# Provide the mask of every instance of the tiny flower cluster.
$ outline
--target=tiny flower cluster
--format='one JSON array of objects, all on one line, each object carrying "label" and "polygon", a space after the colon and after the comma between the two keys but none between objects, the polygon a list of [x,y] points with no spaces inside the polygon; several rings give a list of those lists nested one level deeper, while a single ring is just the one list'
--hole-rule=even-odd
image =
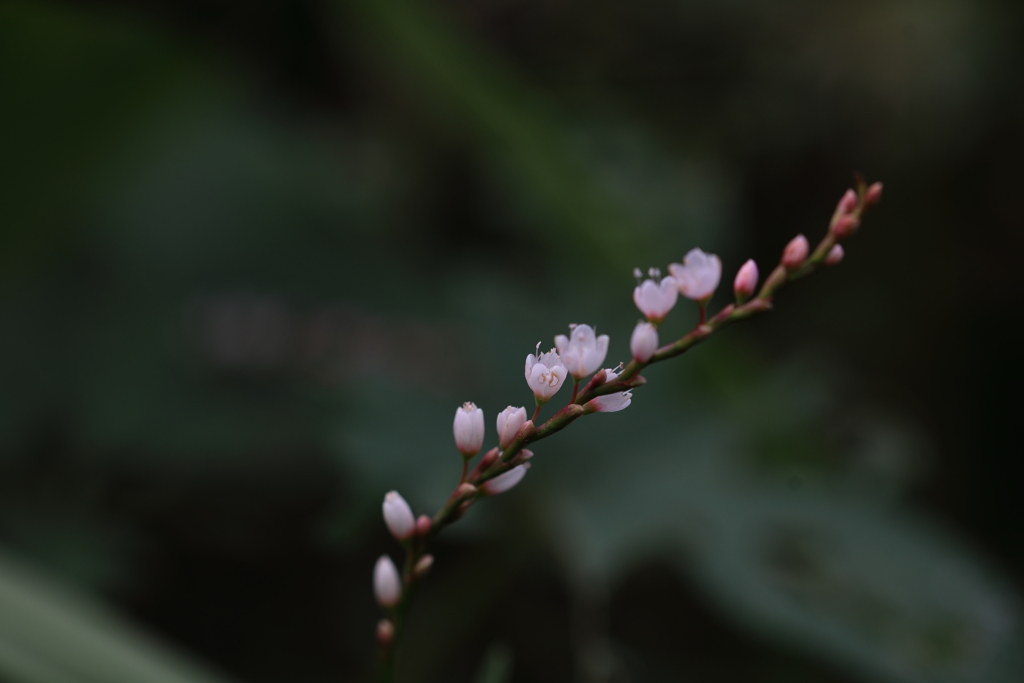
[{"label": "tiny flower cluster", "polygon": [[[627,367],[603,368],[611,340],[587,324],[569,325],[569,333],[554,336],[554,347],[542,354],[540,344],[526,357],[524,375],[536,405],[531,418],[525,406],[509,406],[496,415],[497,446],[483,454],[472,473],[468,473],[469,462],[482,451],[486,438],[484,411],[470,401],[457,408],[453,424],[454,441],[463,461],[462,478],[444,507],[433,518],[423,515],[417,518],[404,498],[396,490],[386,493],[382,506],[383,519],[392,536],[404,546],[408,555],[404,575],[387,555],[380,556],[373,570],[374,597],[387,614],[377,627],[378,642],[387,650],[397,638],[403,612],[415,581],[429,571],[434,558],[424,552],[432,535],[464,514],[476,499],[509,491],[525,478],[533,453],[524,447],[564,427],[578,417],[598,412],[618,412],[632,405],[632,388],[646,381],[638,372],[646,365],[678,355],[726,324],[770,309],[777,289],[824,266],[837,265],[845,256],[840,242],[858,230],[862,213],[881,199],[882,184],[866,186],[858,180],[858,190],[848,190],[840,200],[830,222],[829,231],[813,252],[805,235],[797,235],[784,247],[778,264],[760,284],[761,273],[754,259],[746,260],[735,274],[733,285],[734,301],[708,320],[706,310],[722,279],[722,260],[695,247],[678,263],[669,264],[667,277],[658,268],[649,269],[646,279],[638,268],[633,271],[637,282],[632,299],[644,317],[635,327],[630,338],[631,363]],[[699,318],[693,331],[669,345],[659,348],[659,328],[681,296],[697,303]],[[534,426],[541,410],[572,377],[573,390],[569,403],[547,422]],[[581,382],[592,376],[580,392]]]}]

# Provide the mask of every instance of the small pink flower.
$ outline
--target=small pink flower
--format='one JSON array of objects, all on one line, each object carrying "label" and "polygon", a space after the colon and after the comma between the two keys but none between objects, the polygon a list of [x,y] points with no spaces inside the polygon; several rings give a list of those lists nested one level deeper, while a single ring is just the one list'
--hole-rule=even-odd
[{"label": "small pink flower", "polygon": [[526,473],[526,466],[521,464],[498,476],[485,482],[483,485],[484,490],[489,494],[493,495],[502,493],[514,487],[522,480]]},{"label": "small pink flower", "polygon": [[842,261],[845,255],[845,251],[841,245],[835,244],[831,249],[826,256],[825,260],[825,264],[830,266],[835,265]]},{"label": "small pink flower", "polygon": [[378,560],[374,568],[373,579],[374,592],[377,602],[384,607],[393,607],[400,601],[402,591],[401,578],[395,565],[387,555],[382,555]]},{"label": "small pink flower", "polygon": [[660,323],[674,306],[678,296],[678,283],[672,276],[663,278],[658,284],[652,279],[645,280],[634,289],[633,298],[638,308],[650,322]]},{"label": "small pink flower", "polygon": [[639,322],[632,334],[630,346],[633,356],[638,362],[645,363],[649,361],[658,347],[658,332],[654,325],[646,322]]},{"label": "small pink flower", "polygon": [[883,188],[883,184],[880,182],[875,182],[866,189],[864,197],[864,204],[869,207],[875,205],[881,200]]},{"label": "small pink flower", "polygon": [[409,505],[397,491],[391,491],[386,494],[383,503],[383,515],[386,525],[396,540],[402,541],[412,536],[416,527],[416,521]]},{"label": "small pink flower", "polygon": [[570,337],[558,334],[555,338],[555,343],[558,354],[570,374],[577,379],[582,379],[599,369],[607,354],[609,339],[608,335],[596,336],[594,330],[588,324],[571,326]]},{"label": "small pink flower", "polygon": [[683,264],[669,264],[669,270],[678,283],[680,294],[692,300],[702,302],[710,298],[718,286],[722,270],[721,262],[718,256],[713,254],[707,254],[697,247],[686,254],[683,260]]},{"label": "small pink flower", "polygon": [[859,219],[854,215],[847,214],[837,218],[832,227],[832,231],[837,239],[845,239],[854,233],[859,226]]},{"label": "small pink flower", "polygon": [[838,214],[843,215],[852,213],[856,209],[858,202],[857,193],[852,189],[848,189],[841,198],[837,206],[836,210]]},{"label": "small pink flower", "polygon": [[525,365],[525,376],[529,386],[533,392],[538,403],[543,403],[550,399],[561,387],[568,373],[564,364],[555,349],[543,354],[539,353],[539,343],[536,354],[528,354]]},{"label": "small pink flower", "polygon": [[507,448],[513,441],[518,431],[527,420],[526,411],[524,407],[515,408],[510,405],[497,416],[497,430],[499,438],[499,445],[501,449]]},{"label": "small pink flower", "polygon": [[454,436],[458,450],[466,457],[472,457],[481,450],[485,433],[483,411],[469,401],[457,409],[453,426]]},{"label": "small pink flower", "polygon": [[618,412],[628,407],[631,403],[632,394],[630,390],[626,392],[611,394],[598,397],[587,402],[583,407],[589,412]]},{"label": "small pink flower", "polygon": [[742,301],[748,299],[754,294],[759,278],[759,272],[756,263],[751,259],[745,262],[738,271],[734,281],[734,291],[737,299]]},{"label": "small pink flower", "polygon": [[794,238],[788,243],[783,252],[782,261],[783,266],[788,270],[794,270],[800,267],[808,257],[809,251],[809,245],[808,241],[804,235],[800,234]]}]

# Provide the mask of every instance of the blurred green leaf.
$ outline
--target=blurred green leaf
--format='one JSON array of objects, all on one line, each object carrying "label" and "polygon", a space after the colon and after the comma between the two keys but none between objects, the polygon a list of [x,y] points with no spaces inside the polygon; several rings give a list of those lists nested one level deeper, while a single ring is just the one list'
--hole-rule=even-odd
[{"label": "blurred green leaf", "polygon": [[17,683],[224,683],[229,680],[184,657],[91,601],[46,579],[9,557],[0,555],[0,669],[5,679]]},{"label": "blurred green leaf", "polygon": [[468,129],[474,140],[510,170],[567,233],[566,238],[551,240],[573,258],[592,257],[619,268],[632,264],[645,236],[644,227],[608,197],[573,145],[571,127],[556,114],[556,106],[478,41],[472,40],[432,4],[405,0],[351,0],[344,5],[358,18],[358,29],[351,32],[376,63],[386,63],[389,75],[405,81],[434,112],[448,117],[456,130]]}]

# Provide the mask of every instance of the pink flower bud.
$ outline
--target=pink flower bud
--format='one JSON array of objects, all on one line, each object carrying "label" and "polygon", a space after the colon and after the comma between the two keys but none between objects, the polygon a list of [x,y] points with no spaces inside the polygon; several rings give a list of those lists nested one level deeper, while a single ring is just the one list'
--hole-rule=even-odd
[{"label": "pink flower bud", "polygon": [[632,392],[627,390],[626,392],[611,394],[598,397],[587,402],[584,407],[589,412],[617,412],[626,408],[631,404]]},{"label": "pink flower bud", "polygon": [[825,260],[825,264],[830,266],[835,265],[842,261],[845,255],[842,245],[836,244],[831,249],[826,256]]},{"label": "pink flower bud", "polygon": [[420,578],[428,572],[434,561],[434,557],[429,554],[425,554],[418,560],[413,569],[413,573],[416,578]]},{"label": "pink flower bud", "polygon": [[663,278],[658,284],[652,279],[648,279],[634,289],[633,298],[636,305],[649,321],[659,324],[676,303],[679,291],[677,282],[672,276]]},{"label": "pink flower bud", "polygon": [[645,363],[651,358],[658,347],[658,335],[657,330],[652,324],[645,322],[640,322],[636,327],[631,338],[630,346],[633,356],[638,362]]},{"label": "pink flower bud", "polygon": [[794,238],[788,243],[783,252],[782,261],[783,266],[788,270],[794,270],[800,267],[804,263],[809,253],[809,245],[808,241],[804,235],[800,234]]},{"label": "pink flower bud", "polygon": [[695,301],[705,301],[711,297],[719,284],[722,268],[720,259],[717,255],[704,253],[700,248],[695,248],[686,254],[683,260],[683,264],[669,264],[669,270],[678,283],[679,291],[685,297]]},{"label": "pink flower bud", "polygon": [[493,465],[499,458],[502,452],[502,449],[495,447],[486,453],[481,459],[477,466],[476,471],[480,472],[484,471]]},{"label": "pink flower bud", "polygon": [[456,490],[456,493],[459,497],[464,498],[469,497],[473,495],[477,492],[477,487],[472,484],[466,482],[459,485]]},{"label": "pink flower bud", "polygon": [[857,193],[852,189],[848,189],[841,198],[837,206],[836,210],[838,214],[843,215],[851,213],[856,209],[858,202]]},{"label": "pink flower bud", "polygon": [[835,222],[832,227],[832,232],[837,239],[845,239],[854,233],[859,226],[859,219],[853,215],[841,215]]},{"label": "pink flower bud", "polygon": [[518,484],[526,474],[526,465],[521,464],[498,476],[484,483],[483,488],[489,494],[493,495],[505,492]]},{"label": "pink flower bud", "polygon": [[399,602],[402,592],[401,578],[395,565],[387,555],[382,555],[378,560],[374,568],[373,581],[375,598],[382,607],[393,607]]},{"label": "pink flower bud", "polygon": [[469,401],[457,409],[453,427],[456,445],[459,451],[466,457],[471,457],[478,453],[482,446],[484,438],[484,412]]},{"label": "pink flower bud", "polygon": [[864,204],[868,207],[873,206],[881,200],[883,188],[883,184],[880,182],[875,182],[866,189],[864,197]]},{"label": "pink flower bud", "polygon": [[387,619],[383,619],[378,622],[376,632],[377,640],[380,645],[386,647],[390,645],[393,642],[395,631],[393,623]]},{"label": "pink flower bud", "polygon": [[524,407],[517,408],[509,406],[497,415],[497,430],[499,438],[499,444],[501,449],[505,449],[511,444],[519,430],[526,421],[527,417],[526,411]]},{"label": "pink flower bud", "polygon": [[421,515],[416,521],[415,533],[420,536],[425,536],[430,532],[432,525],[432,521],[430,517],[426,515]]},{"label": "pink flower bud", "polygon": [[752,259],[748,259],[741,267],[737,273],[734,282],[734,290],[737,300],[744,301],[752,296],[756,290],[759,278],[759,272],[756,264]]},{"label": "pink flower bud", "polygon": [[385,496],[383,503],[383,517],[388,528],[394,537],[400,541],[405,540],[412,536],[415,529],[416,523],[413,513],[409,505],[397,491],[390,491]]}]

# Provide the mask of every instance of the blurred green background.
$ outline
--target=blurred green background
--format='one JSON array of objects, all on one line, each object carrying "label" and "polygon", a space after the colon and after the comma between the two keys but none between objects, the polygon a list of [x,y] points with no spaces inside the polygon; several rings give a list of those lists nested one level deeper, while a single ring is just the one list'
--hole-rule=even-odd
[{"label": "blurred green background", "polygon": [[[775,313],[729,330],[675,362],[652,368],[627,412],[594,416],[538,446],[534,469],[519,488],[481,506],[439,540],[436,565],[413,610],[397,670],[400,682],[1009,682],[1024,680],[1022,455],[1021,188],[1024,183],[1024,5],[999,0],[546,2],[531,0],[96,0],[92,2],[0,2],[0,680],[13,683],[191,683],[368,681],[374,666],[372,564],[383,551],[399,556],[379,517],[383,492],[397,487],[419,513],[437,509],[458,477],[450,420],[460,402],[474,400],[488,416],[531,399],[520,368],[534,345],[585,321],[612,336],[610,363],[628,359],[633,266],[666,266],[695,245],[723,256],[726,282],[712,306],[725,305],[733,272],[752,255],[766,272],[794,233],[818,238],[855,169],[886,183],[886,198],[848,247],[845,263],[782,293]],[[679,336],[695,322],[695,307],[682,301],[662,329]]]}]

